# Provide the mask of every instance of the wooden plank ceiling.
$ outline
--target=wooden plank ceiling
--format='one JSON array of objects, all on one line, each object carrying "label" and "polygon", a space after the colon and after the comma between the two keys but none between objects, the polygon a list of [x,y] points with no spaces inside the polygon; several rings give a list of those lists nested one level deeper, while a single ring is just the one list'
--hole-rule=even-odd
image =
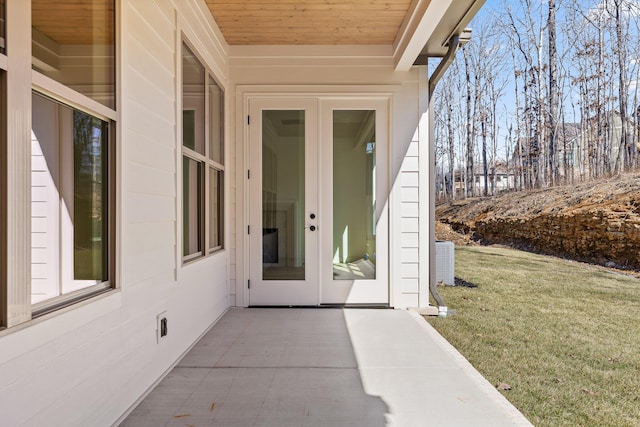
[{"label": "wooden plank ceiling", "polygon": [[389,45],[393,43],[410,6],[411,0],[205,0],[214,18],[228,43],[232,45]]}]

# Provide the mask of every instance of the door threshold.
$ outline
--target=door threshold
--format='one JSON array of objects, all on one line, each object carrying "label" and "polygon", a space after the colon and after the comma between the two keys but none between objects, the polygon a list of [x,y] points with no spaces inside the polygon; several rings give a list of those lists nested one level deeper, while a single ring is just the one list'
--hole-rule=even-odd
[{"label": "door threshold", "polygon": [[300,309],[341,309],[345,308],[354,309],[389,309],[393,308],[386,304],[321,304],[319,305],[249,305],[248,308],[266,308],[281,309],[285,308]]}]

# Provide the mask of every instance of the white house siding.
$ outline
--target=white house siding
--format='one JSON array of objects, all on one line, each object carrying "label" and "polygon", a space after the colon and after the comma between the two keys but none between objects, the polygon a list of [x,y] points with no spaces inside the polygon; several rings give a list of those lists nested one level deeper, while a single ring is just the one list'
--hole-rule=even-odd
[{"label": "white house siding", "polygon": [[404,306],[415,307],[419,306],[419,283],[420,275],[419,252],[419,214],[420,210],[419,189],[419,144],[416,136],[411,143],[401,166],[400,179],[400,229],[401,233],[400,240],[401,252],[400,261],[400,284],[398,306]]},{"label": "white house siding", "polygon": [[[120,0],[121,41],[117,133],[117,275],[118,290],[0,333],[0,412],[3,425],[37,425],[58,426],[81,425],[112,425],[167,370],[228,307],[229,249],[183,267],[181,261],[179,172],[181,139],[178,135],[180,36],[183,31],[202,60],[224,88],[226,80],[225,46],[219,43],[203,2],[159,0]],[[160,343],[156,342],[156,315],[166,311],[169,334]],[[233,167],[227,159],[226,178],[233,175]]]}]

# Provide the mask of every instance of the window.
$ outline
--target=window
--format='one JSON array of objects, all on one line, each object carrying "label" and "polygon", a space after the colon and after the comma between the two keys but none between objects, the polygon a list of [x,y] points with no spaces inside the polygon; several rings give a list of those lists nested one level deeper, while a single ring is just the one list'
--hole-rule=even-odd
[{"label": "window", "polygon": [[224,142],[223,123],[224,99],[222,90],[189,47],[183,43],[182,52],[182,234],[182,257],[185,262],[195,259],[223,248],[224,172]]},{"label": "window", "polygon": [[[112,263],[110,234],[112,227],[110,192],[110,133],[115,117],[115,0],[91,0],[77,2],[62,9],[55,3],[43,0],[32,0],[32,68],[40,74],[72,89],[79,95],[57,96],[57,86],[39,77],[38,82],[49,95],[43,95],[40,89],[34,89],[32,97],[31,167],[32,196],[31,203],[31,295],[32,313],[37,315],[112,287],[110,276]],[[91,112],[95,106],[93,100],[107,107],[99,114]]]},{"label": "window", "polygon": [[103,288],[108,279],[108,225],[109,221],[108,200],[108,122],[76,109],[72,108],[34,92],[32,98],[32,190],[31,209],[32,213],[31,250],[32,279],[31,284],[31,302],[36,310],[46,301],[84,289],[94,287]]},{"label": "window", "polygon": [[[2,98],[0,109],[0,171],[0,283],[0,327],[10,327],[113,288],[113,264],[114,198],[112,178],[116,113],[115,106],[115,0],[84,0],[64,3],[38,0],[11,3],[13,7],[5,9],[6,1],[0,0],[0,94]],[[24,63],[21,59],[27,53],[32,57],[32,63]],[[15,118],[9,122],[6,117],[7,109]]]}]

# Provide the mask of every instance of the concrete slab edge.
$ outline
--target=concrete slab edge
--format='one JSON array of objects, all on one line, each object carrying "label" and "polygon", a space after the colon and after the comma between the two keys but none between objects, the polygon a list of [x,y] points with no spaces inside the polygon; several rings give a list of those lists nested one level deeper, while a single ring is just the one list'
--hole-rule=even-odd
[{"label": "concrete slab edge", "polygon": [[410,315],[433,341],[446,353],[451,356],[463,372],[470,377],[477,386],[492,400],[502,408],[509,418],[511,418],[516,425],[524,427],[533,427],[532,423],[485,378],[480,374],[462,354],[441,335],[418,313],[412,310],[407,310]]}]

